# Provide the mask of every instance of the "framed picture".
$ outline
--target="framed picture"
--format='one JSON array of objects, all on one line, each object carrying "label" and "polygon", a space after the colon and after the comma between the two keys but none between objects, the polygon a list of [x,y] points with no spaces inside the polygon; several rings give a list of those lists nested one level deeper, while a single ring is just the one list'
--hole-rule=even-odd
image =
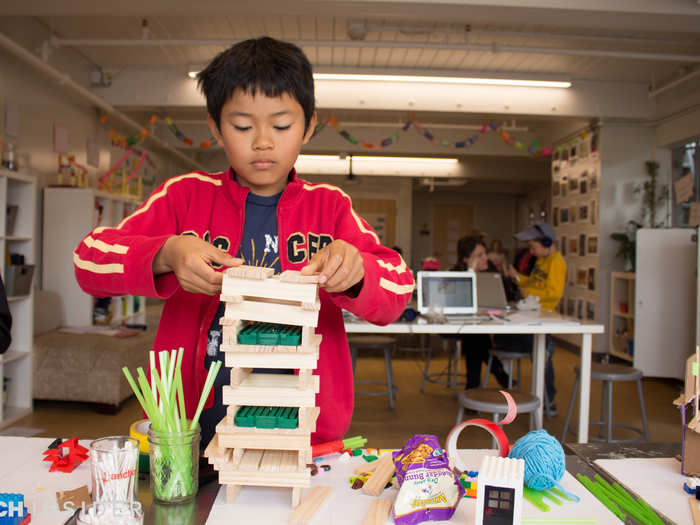
[{"label": "framed picture", "polygon": [[597,157],[598,149],[598,139],[599,139],[597,130],[593,132],[591,136],[590,149],[591,156],[593,156]]},{"label": "framed picture", "polygon": [[577,209],[575,205],[571,205],[569,209],[569,219],[571,223],[572,223],[576,222],[576,218],[577,216],[576,211]]},{"label": "framed picture", "polygon": [[577,301],[577,312],[576,316],[579,320],[583,320],[584,316],[584,310],[583,312],[584,304],[584,300],[580,298]]},{"label": "framed picture", "polygon": [[578,212],[578,218],[580,222],[585,222],[587,223],[589,219],[589,209],[588,205],[583,205],[579,207]]},{"label": "framed picture", "polygon": [[578,239],[575,237],[569,239],[569,246],[568,251],[570,255],[577,255],[578,251]]},{"label": "framed picture", "polygon": [[559,209],[558,207],[554,207],[552,213],[553,226],[556,227],[559,225]]},{"label": "framed picture", "polygon": [[587,300],[586,307],[586,320],[590,321],[594,321],[595,319],[595,303],[588,301]]},{"label": "framed picture", "polygon": [[578,252],[579,256],[585,256],[586,254],[586,234],[583,233],[579,235],[579,244],[578,248],[579,248]]},{"label": "framed picture", "polygon": [[589,157],[590,153],[590,137],[586,137],[586,138],[582,140],[579,144],[579,160],[585,160]]},{"label": "framed picture", "polygon": [[587,240],[587,253],[590,255],[597,254],[597,236],[589,236]]},{"label": "framed picture", "polygon": [[560,245],[560,249],[562,256],[566,256],[567,252],[567,238],[564,236],[561,237]]},{"label": "framed picture", "polygon": [[578,143],[575,144],[570,147],[570,153],[569,158],[572,162],[578,158]]},{"label": "framed picture", "polygon": [[568,223],[569,221],[569,209],[567,208],[561,208],[560,213],[560,221],[563,225],[563,223]]},{"label": "framed picture", "polygon": [[552,185],[552,195],[555,196],[559,196],[560,194],[560,182],[558,181],[554,181]]},{"label": "framed picture", "polygon": [[568,188],[570,193],[572,193],[579,190],[579,180],[573,177],[569,179],[568,184],[569,188]]},{"label": "framed picture", "polygon": [[566,311],[566,315],[571,316],[573,317],[575,314],[575,310],[576,306],[575,299],[571,298],[568,298],[567,301]]},{"label": "framed picture", "polygon": [[595,170],[593,170],[590,175],[589,179],[589,183],[590,191],[596,191],[598,186],[598,178],[597,174]]},{"label": "framed picture", "polygon": [[586,178],[582,178],[580,182],[579,189],[581,195],[586,194],[588,190],[588,181]]},{"label": "framed picture", "polygon": [[576,286],[583,287],[585,288],[587,285],[588,271],[584,268],[579,268],[576,272]]},{"label": "framed picture", "polygon": [[563,161],[567,161],[568,163],[570,152],[568,147],[564,146],[561,153],[561,160]]},{"label": "framed picture", "polygon": [[595,283],[595,268],[591,266],[588,270],[587,279],[587,284],[588,290],[593,291],[595,291],[596,288]]},{"label": "framed picture", "polygon": [[561,189],[561,195],[563,198],[567,196],[567,188],[568,186],[567,177],[562,177],[561,186],[560,191]]},{"label": "framed picture", "polygon": [[576,268],[574,264],[568,266],[568,282],[570,286],[575,286],[576,284]]},{"label": "framed picture", "polygon": [[597,210],[596,205],[596,201],[591,201],[590,206],[589,212],[591,225],[596,225],[596,214]]}]

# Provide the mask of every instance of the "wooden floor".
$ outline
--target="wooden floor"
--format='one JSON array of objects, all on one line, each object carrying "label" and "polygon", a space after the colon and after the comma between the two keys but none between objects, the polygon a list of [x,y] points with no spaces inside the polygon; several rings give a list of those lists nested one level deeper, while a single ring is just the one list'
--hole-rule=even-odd
[{"label": "wooden floor", "polygon": [[[441,385],[427,383],[424,394],[419,391],[424,364],[420,354],[409,354],[393,358],[395,381],[399,389],[394,412],[388,409],[388,400],[385,396],[371,397],[356,396],[353,420],[347,436],[362,435],[368,439],[367,446],[381,448],[400,448],[405,441],[415,434],[436,434],[442,443],[455,422],[458,407],[451,390]],[[19,421],[15,426],[41,428],[41,437],[77,437],[86,439],[118,434],[126,434],[132,422],[143,417],[136,399],[132,397],[117,415],[98,414],[90,404],[80,403],[36,401],[34,413]],[[644,393],[651,430],[651,441],[671,442],[680,440],[680,415],[672,403],[680,391],[681,383],[669,380],[644,379]],[[563,428],[574,376],[573,368],[578,362],[578,356],[564,349],[557,349],[554,356],[556,376],[558,416],[545,421],[545,428],[559,440]],[[635,383],[617,383],[614,389],[614,421],[635,425],[641,425]],[[359,355],[356,372],[358,380],[385,380],[384,358]],[[490,447],[490,437],[486,432],[476,429],[467,429],[462,434],[459,445],[462,449]],[[528,431],[528,417],[523,415],[505,429],[512,443]],[[601,383],[594,380],[592,384],[591,411],[593,419],[599,415]],[[447,362],[444,357],[431,360],[431,371],[438,371],[446,367]],[[530,374],[529,362],[523,362],[523,383],[529,386]],[[631,434],[622,433],[615,437],[626,437]],[[460,371],[464,371],[464,363],[460,363]],[[598,430],[591,427],[591,436]],[[574,434],[570,434],[569,440],[574,440]],[[497,386],[491,377],[492,386]]]}]

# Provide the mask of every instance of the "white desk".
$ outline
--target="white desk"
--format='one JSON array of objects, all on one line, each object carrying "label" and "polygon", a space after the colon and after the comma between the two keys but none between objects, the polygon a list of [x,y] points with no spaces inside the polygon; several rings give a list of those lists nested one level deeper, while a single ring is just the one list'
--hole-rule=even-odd
[{"label": "white desk", "polygon": [[[578,334],[582,335],[581,354],[581,384],[579,402],[578,443],[588,443],[591,362],[592,352],[592,334],[604,333],[604,325],[585,322],[548,312],[519,312],[509,315],[509,322],[495,321],[476,324],[467,324],[456,322],[450,322],[443,324],[428,324],[400,322],[382,326],[378,326],[362,321],[345,321],[346,333],[355,334],[359,333],[430,334],[534,334],[532,393],[542,399],[544,394],[545,338],[546,334]],[[543,407],[541,403],[535,414],[535,423],[538,429],[542,427]],[[461,346],[458,342],[456,353],[456,363],[460,363]]]}]

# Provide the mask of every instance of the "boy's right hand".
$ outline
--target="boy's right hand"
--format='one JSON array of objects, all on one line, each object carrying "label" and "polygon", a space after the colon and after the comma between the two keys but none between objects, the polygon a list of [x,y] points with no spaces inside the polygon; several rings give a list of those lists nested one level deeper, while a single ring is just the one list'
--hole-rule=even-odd
[{"label": "boy's right hand", "polygon": [[214,295],[220,293],[223,274],[211,268],[210,263],[215,263],[225,267],[240,266],[243,261],[230,255],[209,243],[197,237],[189,235],[171,236],[162,246],[153,261],[153,271],[154,275],[170,272],[174,272],[183,290],[194,293],[203,293],[209,295]]}]

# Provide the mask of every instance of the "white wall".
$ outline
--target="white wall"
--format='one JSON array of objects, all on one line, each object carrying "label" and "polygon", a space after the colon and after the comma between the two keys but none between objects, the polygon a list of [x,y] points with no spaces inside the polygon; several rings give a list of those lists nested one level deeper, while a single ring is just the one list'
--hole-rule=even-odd
[{"label": "white wall", "polygon": [[600,145],[602,167],[601,168],[599,221],[599,259],[598,302],[595,321],[606,324],[606,333],[594,338],[594,351],[607,351],[609,338],[610,290],[610,274],[614,271],[624,270],[624,260],[614,257],[620,245],[609,236],[614,232],[623,231],[629,220],[641,220],[641,194],[634,194],[634,188],[646,180],[645,162],[654,158],[660,165],[659,176],[660,184],[666,184],[670,176],[670,150],[654,148],[654,129],[650,127],[627,125],[608,125],[601,126]]}]

